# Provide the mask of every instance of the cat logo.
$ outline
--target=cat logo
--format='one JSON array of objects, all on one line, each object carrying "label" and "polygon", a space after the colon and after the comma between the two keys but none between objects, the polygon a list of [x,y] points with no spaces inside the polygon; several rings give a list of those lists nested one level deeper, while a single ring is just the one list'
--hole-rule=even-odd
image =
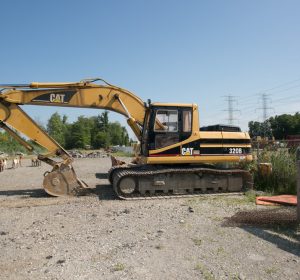
[{"label": "cat logo", "polygon": [[78,92],[75,90],[60,90],[62,91],[57,91],[49,92],[39,95],[36,97],[32,99],[32,102],[54,103],[66,104],[70,102],[71,98]]},{"label": "cat logo", "polygon": [[181,153],[183,156],[192,156],[193,154],[193,152],[194,148],[182,148]]},{"label": "cat logo", "polygon": [[66,94],[58,94],[52,93],[54,94],[50,94],[50,102],[55,103],[64,103],[65,95]]}]

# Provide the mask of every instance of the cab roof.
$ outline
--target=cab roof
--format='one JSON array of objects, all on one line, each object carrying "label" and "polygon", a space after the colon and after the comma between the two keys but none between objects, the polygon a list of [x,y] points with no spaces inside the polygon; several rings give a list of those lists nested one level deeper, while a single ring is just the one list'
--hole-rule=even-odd
[{"label": "cab roof", "polygon": [[197,106],[196,104],[192,104],[191,102],[191,104],[175,103],[168,103],[154,102],[156,103],[151,103],[152,106],[158,106],[165,107],[163,106],[176,107],[190,107]]}]

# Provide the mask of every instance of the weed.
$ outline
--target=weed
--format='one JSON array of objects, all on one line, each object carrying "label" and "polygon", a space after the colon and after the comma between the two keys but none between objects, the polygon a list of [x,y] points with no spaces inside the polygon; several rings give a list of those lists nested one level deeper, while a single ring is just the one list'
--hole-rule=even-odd
[{"label": "weed", "polygon": [[246,205],[252,203],[253,198],[251,196],[251,198],[247,195],[243,196],[232,196],[220,197],[219,199],[228,206],[239,206]]},{"label": "weed", "polygon": [[250,190],[251,191],[247,191],[245,194],[245,199],[249,202],[254,203],[256,200],[256,194],[255,192]]},{"label": "weed", "polygon": [[240,280],[241,278],[237,275],[235,274],[229,277],[231,278],[228,279],[233,280]]},{"label": "weed", "polygon": [[201,263],[197,263],[194,269],[201,272],[205,280],[214,280],[215,278],[211,272],[202,264]]},{"label": "weed", "polygon": [[258,168],[254,169],[254,183],[257,189],[265,191],[269,191],[278,194],[283,193],[287,193],[296,194],[296,152],[288,152],[287,150],[283,149],[276,151],[270,151],[266,149],[259,154],[257,161],[260,162],[270,162],[272,165],[272,173],[269,175],[263,175],[259,172]]},{"label": "weed", "polygon": [[221,217],[210,217],[213,221],[218,222],[222,221],[224,219]]},{"label": "weed", "polygon": [[112,155],[116,157],[134,157],[134,154],[129,152],[117,151],[118,152],[113,152]]},{"label": "weed", "polygon": [[216,233],[219,237],[223,237],[225,233],[223,229],[222,231],[222,229],[218,227],[217,229],[216,227]]},{"label": "weed", "polygon": [[203,268],[203,265],[201,263],[197,263],[194,269],[202,272]]},{"label": "weed", "polygon": [[121,263],[117,263],[117,265],[116,263],[112,269],[112,271],[123,271],[125,269],[125,265]]},{"label": "weed", "polygon": [[217,254],[219,255],[220,254],[224,254],[225,252],[224,248],[223,247],[219,247],[217,250]]},{"label": "weed", "polygon": [[202,244],[202,240],[197,238],[192,238],[192,240],[196,246],[200,246]]},{"label": "weed", "polygon": [[207,237],[207,241],[211,242],[209,243],[215,242],[213,243],[217,242],[219,242],[210,237]]},{"label": "weed", "polygon": [[266,268],[265,271],[267,274],[273,274],[277,272],[278,270],[278,269],[274,267],[269,267],[271,268]]}]

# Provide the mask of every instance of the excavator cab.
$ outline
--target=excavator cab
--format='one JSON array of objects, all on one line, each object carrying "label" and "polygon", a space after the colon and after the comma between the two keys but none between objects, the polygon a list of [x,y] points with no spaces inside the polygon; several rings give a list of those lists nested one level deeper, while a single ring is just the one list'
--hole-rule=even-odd
[{"label": "excavator cab", "polygon": [[150,105],[145,117],[145,121],[143,130],[142,145],[142,155],[148,156],[148,150],[157,150],[180,143],[190,137],[192,133],[192,119],[193,105],[184,105],[186,106],[164,104],[160,103],[155,103]]}]

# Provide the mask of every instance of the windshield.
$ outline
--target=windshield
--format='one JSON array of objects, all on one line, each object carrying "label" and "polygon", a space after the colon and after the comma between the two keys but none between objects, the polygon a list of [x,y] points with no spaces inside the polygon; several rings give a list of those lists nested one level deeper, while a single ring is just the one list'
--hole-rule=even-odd
[{"label": "windshield", "polygon": [[177,132],[178,130],[178,111],[176,110],[157,110],[155,122],[154,127],[154,131],[159,132]]}]

